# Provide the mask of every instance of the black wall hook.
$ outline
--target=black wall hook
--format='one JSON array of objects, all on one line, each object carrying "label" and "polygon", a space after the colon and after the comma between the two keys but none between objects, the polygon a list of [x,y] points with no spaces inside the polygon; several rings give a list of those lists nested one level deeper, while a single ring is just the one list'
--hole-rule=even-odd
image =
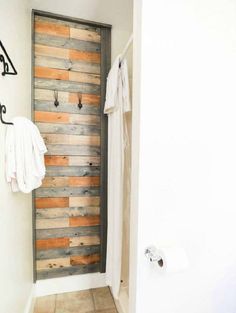
[{"label": "black wall hook", "polygon": [[58,91],[54,90],[54,96],[55,102],[54,100],[54,104],[57,108],[59,106],[58,95]]},{"label": "black wall hook", "polygon": [[5,114],[6,112],[6,106],[5,105],[1,105],[1,102],[0,104],[0,119],[3,124],[8,125],[15,125],[13,123],[9,122],[5,122],[3,119],[2,114]]},{"label": "black wall hook", "polygon": [[[3,64],[3,70],[2,74],[3,76],[8,75],[17,75],[17,72],[7,52],[1,41],[0,42],[0,47],[2,50],[4,54],[0,54],[0,62],[4,63]],[[10,67],[11,67],[12,71],[10,71]],[[10,63],[10,66],[9,65]]]},{"label": "black wall hook", "polygon": [[78,99],[78,108],[81,109],[83,107],[82,102],[82,93],[77,92],[79,93],[77,93]]}]

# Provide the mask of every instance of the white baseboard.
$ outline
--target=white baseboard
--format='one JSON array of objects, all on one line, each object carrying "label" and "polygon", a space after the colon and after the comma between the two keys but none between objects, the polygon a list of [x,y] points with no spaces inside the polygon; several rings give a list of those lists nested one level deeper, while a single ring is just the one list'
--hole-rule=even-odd
[{"label": "white baseboard", "polygon": [[37,281],[35,285],[35,297],[45,296],[50,295],[63,293],[84,290],[94,288],[104,287],[107,286],[105,279],[105,274],[97,273],[87,274],[67,277],[42,280]]},{"label": "white baseboard", "polygon": [[27,302],[26,305],[24,312],[25,313],[32,313],[34,312],[35,296],[35,287],[34,284],[32,288]]}]

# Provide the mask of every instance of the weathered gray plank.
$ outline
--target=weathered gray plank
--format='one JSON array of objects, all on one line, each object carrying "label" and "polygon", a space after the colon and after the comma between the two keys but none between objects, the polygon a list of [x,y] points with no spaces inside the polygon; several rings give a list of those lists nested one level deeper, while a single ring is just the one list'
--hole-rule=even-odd
[{"label": "weathered gray plank", "polygon": [[100,86],[98,85],[93,84],[81,83],[71,81],[55,80],[51,79],[35,78],[34,80],[35,88],[44,89],[54,90],[72,92],[76,92],[99,95],[100,93]]},{"label": "weathered gray plank", "polygon": [[74,39],[72,38],[67,38],[43,34],[36,33],[35,38],[35,43],[38,44],[63,48],[74,49],[82,51],[96,52],[100,52],[101,48],[101,47],[100,43],[86,41]]},{"label": "weathered gray plank", "polygon": [[96,105],[87,104],[83,104],[83,106],[80,110],[77,105],[69,103],[64,103],[60,101],[58,107],[56,108],[54,104],[54,100],[52,98],[52,102],[48,101],[35,100],[35,111],[54,112],[61,112],[79,114],[86,114],[99,115],[100,113],[100,107]]},{"label": "weathered gray plank", "polygon": [[97,263],[96,264],[82,265],[73,266],[66,268],[67,267],[55,269],[43,270],[37,271],[37,279],[40,280],[46,279],[53,278],[68,276],[75,275],[79,275],[88,273],[92,273],[99,272],[100,263]]},{"label": "weathered gray plank", "polygon": [[99,135],[100,133],[100,127],[95,125],[82,125],[62,124],[42,123],[36,123],[36,124],[39,129],[41,133],[55,134],[59,134],[78,135]]},{"label": "weathered gray plank", "polygon": [[44,260],[46,259],[59,258],[74,255],[90,255],[95,254],[100,252],[100,245],[95,245],[97,246],[82,246],[72,247],[64,249],[52,249],[42,250],[38,250],[36,254],[36,259],[39,260]]},{"label": "weathered gray plank", "polygon": [[78,227],[72,228],[74,227],[68,228],[64,228],[50,229],[36,230],[36,238],[38,239],[57,238],[74,237],[83,236],[90,236],[99,234],[100,230],[100,226],[84,226],[82,227]]},{"label": "weathered gray plank", "polygon": [[46,67],[57,69],[68,70],[76,71],[85,73],[96,74],[100,74],[100,64],[93,63],[84,61],[79,61],[62,59],[50,57],[43,56],[39,56],[35,55],[35,66]]},{"label": "weathered gray plank", "polygon": [[80,207],[76,208],[60,208],[40,209],[36,209],[36,218],[39,219],[43,219],[62,218],[72,217],[98,215],[100,214],[100,208],[98,207]]},{"label": "weathered gray plank", "polygon": [[69,166],[71,167],[64,166],[66,167],[60,166],[48,166],[46,169],[46,176],[53,177],[55,176],[60,177],[71,177],[78,176],[76,177],[93,176],[99,176],[100,174],[100,167],[94,166]]},{"label": "weathered gray plank", "polygon": [[35,17],[35,21],[43,21],[52,23],[66,26],[81,29],[83,29],[96,32],[99,34],[100,34],[101,30],[99,27],[92,26],[90,25],[82,24],[77,22],[77,23],[69,21],[61,20],[63,19],[55,18],[51,17],[51,18],[43,16],[40,16],[36,15]]},{"label": "weathered gray plank", "polygon": [[98,196],[100,193],[100,188],[96,187],[55,187],[53,188],[38,188],[35,193],[36,193],[36,197],[60,197],[79,196]]},{"label": "weathered gray plank", "polygon": [[82,146],[64,145],[47,145],[48,150],[47,155],[59,155],[57,156],[64,155],[71,155],[90,156],[99,156],[100,154],[100,147],[94,146],[86,146],[80,145]]}]

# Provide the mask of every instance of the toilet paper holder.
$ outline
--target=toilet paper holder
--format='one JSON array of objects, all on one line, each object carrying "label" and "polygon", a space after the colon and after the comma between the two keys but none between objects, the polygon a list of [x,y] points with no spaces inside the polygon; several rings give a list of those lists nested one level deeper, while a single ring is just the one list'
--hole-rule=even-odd
[{"label": "toilet paper holder", "polygon": [[160,267],[163,267],[164,263],[164,262],[161,256],[159,255],[158,254],[157,250],[155,246],[150,246],[145,249],[145,253],[144,253],[146,257],[149,261],[149,262],[153,263],[157,262]]}]

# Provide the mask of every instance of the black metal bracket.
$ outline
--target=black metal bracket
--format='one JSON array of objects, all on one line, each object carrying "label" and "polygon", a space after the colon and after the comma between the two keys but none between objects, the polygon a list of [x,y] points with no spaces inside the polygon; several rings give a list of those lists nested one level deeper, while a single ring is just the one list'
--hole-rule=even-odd
[{"label": "black metal bracket", "polygon": [[3,124],[8,125],[13,125],[13,123],[9,122],[5,122],[3,119],[2,114],[5,114],[6,112],[6,106],[5,105],[1,105],[1,102],[0,104],[0,120]]},{"label": "black metal bracket", "polygon": [[[4,63],[3,64],[3,69],[2,76],[9,75],[17,75],[17,72],[7,52],[1,41],[0,42],[0,47],[2,50],[4,54],[0,54],[0,62]],[[10,67],[9,65],[10,63]]]}]

